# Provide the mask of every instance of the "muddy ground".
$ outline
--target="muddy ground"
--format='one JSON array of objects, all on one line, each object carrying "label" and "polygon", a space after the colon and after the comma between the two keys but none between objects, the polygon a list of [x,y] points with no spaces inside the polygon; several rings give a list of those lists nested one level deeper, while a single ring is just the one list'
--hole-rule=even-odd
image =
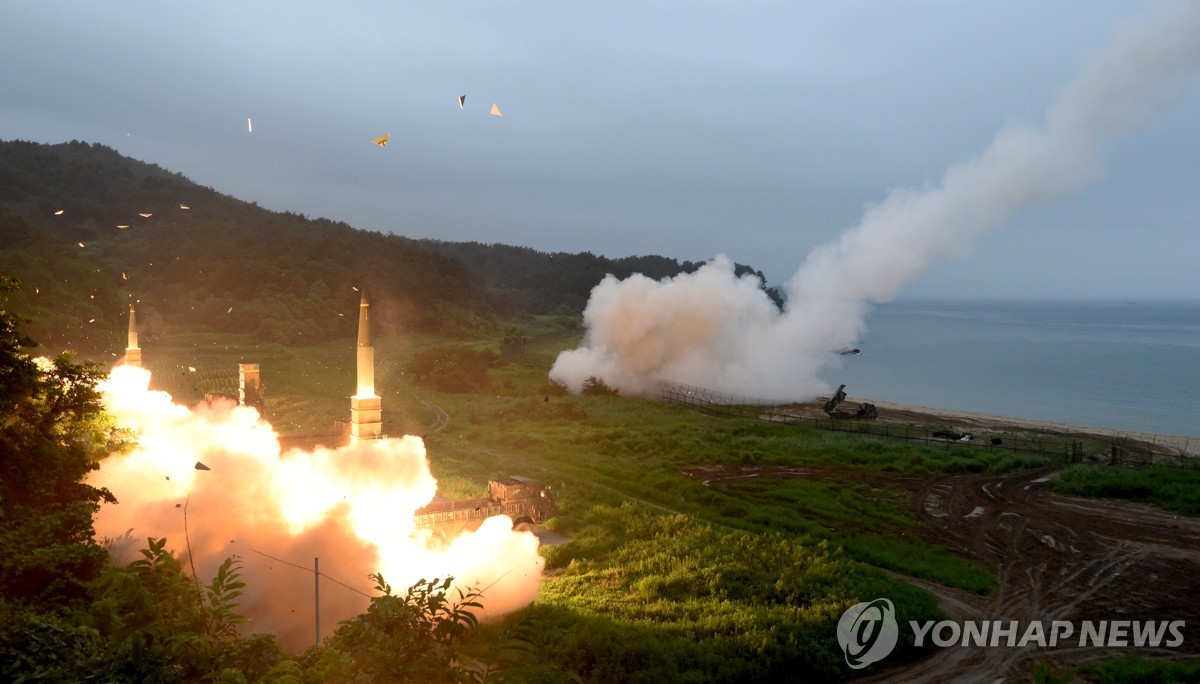
[{"label": "muddy ground", "polygon": [[921,659],[875,672],[859,681],[874,682],[949,681],[1028,681],[1038,661],[1060,667],[1131,652],[1146,656],[1200,656],[1200,520],[1126,502],[1062,497],[1046,487],[1054,468],[998,475],[962,474],[936,476],[796,467],[729,466],[689,469],[691,475],[716,487],[749,477],[803,477],[819,479],[852,479],[905,489],[929,539],[994,568],[999,586],[987,596],[978,596],[921,580],[904,578],[933,592],[950,620],[1017,620],[1021,622],[1063,620],[1078,624],[1083,620],[1186,621],[1184,644],[1177,648],[1077,648],[1077,636],[1068,647],[1046,648],[933,648]]}]

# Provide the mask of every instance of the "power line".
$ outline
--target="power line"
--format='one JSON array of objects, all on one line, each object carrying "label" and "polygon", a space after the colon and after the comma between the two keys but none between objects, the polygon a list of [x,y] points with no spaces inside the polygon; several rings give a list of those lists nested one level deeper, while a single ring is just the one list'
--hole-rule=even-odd
[{"label": "power line", "polygon": [[[303,566],[275,557],[252,548],[248,550],[273,560],[309,573],[313,573],[313,568]],[[322,572],[317,572],[319,576],[329,580],[369,599],[373,597]]]}]

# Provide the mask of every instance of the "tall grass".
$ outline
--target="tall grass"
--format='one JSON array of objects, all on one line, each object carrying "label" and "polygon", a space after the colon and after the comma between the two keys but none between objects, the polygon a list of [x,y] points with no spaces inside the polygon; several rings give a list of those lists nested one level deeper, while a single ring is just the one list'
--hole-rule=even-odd
[{"label": "tall grass", "polygon": [[1190,469],[1159,466],[1115,467],[1076,465],[1061,472],[1050,481],[1050,488],[1061,494],[1075,496],[1110,498],[1147,502],[1167,510],[1192,515],[1200,515],[1200,469]]}]

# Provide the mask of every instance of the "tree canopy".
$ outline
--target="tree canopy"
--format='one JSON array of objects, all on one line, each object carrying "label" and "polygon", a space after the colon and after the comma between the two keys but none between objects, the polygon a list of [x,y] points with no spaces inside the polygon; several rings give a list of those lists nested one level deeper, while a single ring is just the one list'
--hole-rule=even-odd
[{"label": "tree canopy", "polygon": [[93,579],[106,562],[106,554],[94,539],[92,516],[101,503],[114,501],[110,493],[82,482],[87,473],[97,468],[98,459],[119,447],[121,432],[105,419],[95,385],[102,375],[97,365],[75,363],[69,355],[61,355],[50,361],[30,356],[34,342],[21,331],[21,319],[5,307],[5,297],[18,287],[10,277],[0,277],[0,589],[8,601],[45,603],[66,606],[86,596],[86,583]]},{"label": "tree canopy", "polygon": [[[0,140],[0,271],[20,277],[27,286],[12,301],[36,320],[30,331],[51,349],[73,349],[92,356],[120,349],[129,304],[138,304],[139,323],[149,336],[162,329],[207,330],[240,333],[294,345],[353,336],[359,294],[352,288],[366,286],[375,294],[372,312],[379,326],[447,334],[492,328],[498,316],[534,314],[581,315],[591,291],[607,273],[623,278],[637,272],[658,279],[696,270],[702,263],[651,255],[612,259],[590,253],[548,253],[511,245],[414,240],[395,234],[358,230],[342,222],[268,210],[203,187],[155,165],[124,157],[106,146],[75,141],[54,145]],[[737,273],[763,274],[743,264]]]}]

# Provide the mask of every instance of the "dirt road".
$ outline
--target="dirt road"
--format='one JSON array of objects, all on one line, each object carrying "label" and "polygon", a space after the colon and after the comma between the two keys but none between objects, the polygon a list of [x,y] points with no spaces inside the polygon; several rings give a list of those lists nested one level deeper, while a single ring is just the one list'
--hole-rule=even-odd
[{"label": "dirt road", "polygon": [[1046,470],[1004,475],[957,475],[931,478],[913,492],[913,502],[928,531],[930,539],[995,567],[1000,586],[985,599],[922,583],[936,594],[950,619],[1042,621],[1125,620],[1186,620],[1185,643],[1176,649],[1028,648],[933,648],[929,657],[897,670],[883,672],[864,681],[1026,680],[1037,661],[1068,664],[1133,650],[1145,656],[1200,654],[1200,519],[1174,515],[1148,506],[1110,501],[1059,497],[1045,486],[1053,471]]},{"label": "dirt road", "polygon": [[1144,505],[1102,500],[1070,498],[1053,494],[1046,485],[1054,469],[995,475],[966,474],[937,476],[806,468],[730,467],[696,470],[713,487],[750,476],[856,479],[908,489],[917,516],[925,525],[927,538],[994,568],[999,586],[985,598],[925,581],[903,578],[934,592],[949,620],[992,620],[1043,621],[1125,620],[1144,621],[1186,620],[1185,643],[1178,648],[1136,649],[1077,648],[1077,635],[1072,646],[1011,648],[932,647],[923,659],[881,670],[857,681],[867,682],[1028,681],[1037,662],[1065,665],[1133,651],[1145,656],[1200,656],[1200,519],[1172,514]]}]

